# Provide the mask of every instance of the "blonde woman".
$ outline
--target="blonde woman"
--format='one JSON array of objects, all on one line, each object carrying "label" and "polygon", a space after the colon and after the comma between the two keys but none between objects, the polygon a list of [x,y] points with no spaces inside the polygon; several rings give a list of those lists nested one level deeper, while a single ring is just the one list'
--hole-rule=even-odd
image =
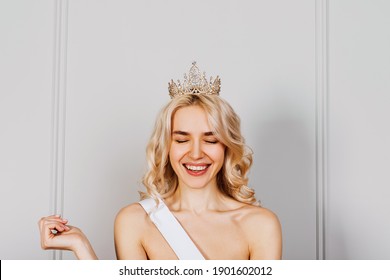
[{"label": "blonde woman", "polygon": [[[115,223],[115,248],[118,259],[229,259],[233,260],[266,259],[280,259],[282,255],[281,227],[276,215],[270,211],[258,205],[252,189],[247,186],[247,174],[252,162],[252,156],[244,141],[240,131],[240,119],[229,104],[219,97],[220,81],[218,77],[208,82],[194,63],[183,84],[170,83],[169,88],[172,99],[163,109],[158,116],[155,127],[147,148],[148,170],[143,179],[146,190],[142,195],[142,201],[125,207],[118,213]],[[41,243],[43,249],[59,249],[72,250],[79,259],[97,259],[93,249],[85,235],[77,228],[66,225],[68,221],[58,216],[51,216],[40,219]]]}]

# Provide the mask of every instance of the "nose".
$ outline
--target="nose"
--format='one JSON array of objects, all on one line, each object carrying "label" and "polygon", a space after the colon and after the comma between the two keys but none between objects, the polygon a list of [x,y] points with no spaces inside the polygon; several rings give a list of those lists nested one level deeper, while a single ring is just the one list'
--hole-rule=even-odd
[{"label": "nose", "polygon": [[190,149],[189,153],[189,157],[194,160],[200,159],[203,158],[204,155],[202,150],[202,146],[200,142],[198,141],[194,141],[191,146]]}]

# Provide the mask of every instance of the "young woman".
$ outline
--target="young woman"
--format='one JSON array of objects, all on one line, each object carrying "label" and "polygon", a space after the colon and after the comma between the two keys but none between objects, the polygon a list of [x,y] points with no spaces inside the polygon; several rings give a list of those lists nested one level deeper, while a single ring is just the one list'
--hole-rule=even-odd
[{"label": "young woman", "polygon": [[[282,254],[281,227],[276,215],[266,209],[259,206],[254,196],[254,191],[247,186],[247,173],[252,163],[252,156],[246,146],[240,131],[240,119],[228,103],[219,97],[220,81],[218,77],[208,83],[194,63],[183,84],[170,83],[169,88],[172,99],[163,109],[158,117],[152,136],[147,147],[147,156],[149,168],[143,180],[147,192],[142,194],[143,201],[126,206],[118,213],[115,223],[115,244],[117,259],[280,259]],[[59,249],[72,250],[79,259],[93,259],[97,258],[86,236],[77,228],[66,225],[68,221],[58,216],[51,216],[40,219],[41,243],[43,249]]]}]

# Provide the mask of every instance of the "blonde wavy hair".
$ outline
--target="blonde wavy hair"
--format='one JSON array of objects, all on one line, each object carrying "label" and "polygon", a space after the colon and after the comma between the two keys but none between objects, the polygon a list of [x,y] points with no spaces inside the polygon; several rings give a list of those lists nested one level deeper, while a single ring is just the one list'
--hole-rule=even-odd
[{"label": "blonde wavy hair", "polygon": [[147,189],[147,193],[141,192],[141,198],[150,197],[156,198],[159,196],[164,198],[172,195],[176,190],[178,186],[178,178],[171,165],[169,159],[169,153],[171,141],[171,131],[173,117],[176,111],[187,106],[200,106],[207,114],[209,123],[215,136],[221,143],[225,145],[225,152],[224,163],[217,175],[217,183],[221,192],[238,201],[249,204],[258,205],[254,195],[254,190],[247,186],[248,181],[247,174],[252,164],[252,152],[246,145],[240,130],[240,119],[231,106],[224,100],[218,96],[208,95],[199,95],[189,94],[174,98],[162,109],[157,118],[153,132],[146,149],[148,169],[143,178],[142,182]]}]

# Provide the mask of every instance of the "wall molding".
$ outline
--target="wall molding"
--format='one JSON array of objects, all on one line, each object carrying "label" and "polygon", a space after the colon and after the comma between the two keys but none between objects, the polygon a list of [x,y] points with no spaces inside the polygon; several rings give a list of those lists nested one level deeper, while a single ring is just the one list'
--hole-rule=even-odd
[{"label": "wall molding", "polygon": [[316,103],[316,258],[320,260],[326,259],[326,215],[327,211],[326,206],[326,193],[328,182],[328,170],[327,166],[328,158],[328,86],[328,71],[329,57],[328,50],[329,38],[328,34],[329,30],[328,21],[328,0],[316,0],[315,19],[316,24],[315,28],[316,46]]},{"label": "wall molding", "polygon": [[[63,215],[64,207],[64,183],[65,161],[66,104],[66,91],[67,57],[68,6],[68,0],[55,0],[54,23],[54,33],[53,56],[52,85],[51,138],[51,173],[50,177],[51,197],[50,207],[51,213],[59,214]],[[54,250],[52,255],[52,259],[62,259],[62,251]]]}]

